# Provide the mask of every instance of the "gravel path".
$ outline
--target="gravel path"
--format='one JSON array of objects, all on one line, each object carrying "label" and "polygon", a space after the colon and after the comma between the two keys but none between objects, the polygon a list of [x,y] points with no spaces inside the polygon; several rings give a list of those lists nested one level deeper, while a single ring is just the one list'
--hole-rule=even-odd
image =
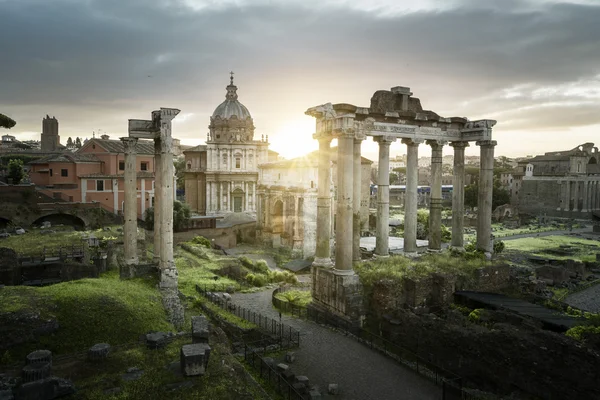
[{"label": "gravel path", "polygon": [[[306,375],[312,384],[318,385],[324,398],[363,400],[373,399],[432,400],[441,398],[441,389],[422,376],[352,339],[321,325],[308,321],[283,315],[281,321],[301,331],[300,348],[295,350],[296,360],[290,367],[296,375]],[[237,293],[232,296],[235,303],[244,307],[272,318],[279,318],[279,312],[272,307],[271,299],[272,289],[258,293],[244,294]],[[337,383],[340,387],[340,395],[327,397],[327,388],[329,383]]]},{"label": "gravel path", "polygon": [[570,305],[587,311],[596,313],[600,313],[600,284],[597,284],[589,288],[580,292],[567,296],[564,302]]}]

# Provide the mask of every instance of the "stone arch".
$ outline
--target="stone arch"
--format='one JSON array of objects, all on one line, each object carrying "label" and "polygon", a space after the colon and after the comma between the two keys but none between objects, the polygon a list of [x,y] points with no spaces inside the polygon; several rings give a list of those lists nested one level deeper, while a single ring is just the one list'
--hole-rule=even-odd
[{"label": "stone arch", "polygon": [[284,226],[283,221],[284,223],[284,205],[282,200],[278,199],[274,201],[272,216],[272,233],[282,233]]},{"label": "stone arch", "polygon": [[597,164],[597,159],[596,161],[595,157],[591,157],[589,161],[588,160],[588,164]]},{"label": "stone arch", "polygon": [[53,225],[58,225],[60,224],[73,226],[77,230],[84,230],[87,224],[83,219],[75,215],[67,213],[50,213],[37,218],[30,224],[34,226],[37,225],[41,225],[43,222],[48,221]]}]

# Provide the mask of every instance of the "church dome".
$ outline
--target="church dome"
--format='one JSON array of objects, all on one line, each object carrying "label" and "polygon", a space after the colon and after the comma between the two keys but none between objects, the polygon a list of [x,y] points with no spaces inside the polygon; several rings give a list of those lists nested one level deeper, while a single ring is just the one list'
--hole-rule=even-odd
[{"label": "church dome", "polygon": [[239,119],[244,120],[251,117],[251,116],[248,110],[243,104],[238,101],[237,88],[233,83],[233,76],[231,76],[230,85],[227,86],[226,100],[218,106],[213,113],[212,117],[213,119],[218,117],[222,119],[229,119],[234,116]]}]

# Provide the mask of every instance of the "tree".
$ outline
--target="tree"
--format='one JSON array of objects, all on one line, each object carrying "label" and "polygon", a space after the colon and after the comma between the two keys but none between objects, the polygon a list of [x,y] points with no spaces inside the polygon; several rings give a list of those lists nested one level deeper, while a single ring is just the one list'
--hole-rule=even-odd
[{"label": "tree", "polygon": [[0,127],[8,129],[10,129],[16,125],[16,121],[15,121],[11,118],[5,115],[0,113]]},{"label": "tree", "polygon": [[[179,231],[183,230],[188,227],[191,215],[191,211],[188,205],[179,201],[174,201],[173,208],[173,227],[175,231]],[[145,224],[147,230],[154,230],[154,207],[151,207],[146,210],[145,215]]]},{"label": "tree", "polygon": [[19,184],[23,178],[24,178],[25,174],[22,161],[18,159],[11,159],[8,164],[8,176],[12,181],[13,184]]},{"label": "tree", "polygon": [[174,165],[176,177],[177,189],[181,190],[185,189],[185,158],[183,157],[179,157],[175,159],[174,160]]},{"label": "tree", "polygon": [[73,141],[71,137],[68,137],[66,145],[66,147],[70,149],[74,147],[74,145]]},{"label": "tree", "polygon": [[80,138],[78,137],[76,137],[75,143],[75,147],[78,149],[82,147],[82,143]]},{"label": "tree", "polygon": [[[492,194],[492,209],[505,204],[510,203],[510,196],[507,190],[500,186],[500,182],[498,180],[494,180],[494,184]],[[478,207],[478,183],[474,183],[465,187],[464,198],[465,205],[469,207]]]},{"label": "tree", "polygon": [[390,173],[389,176],[389,184],[392,185],[393,185],[399,182],[399,176],[395,173]]}]

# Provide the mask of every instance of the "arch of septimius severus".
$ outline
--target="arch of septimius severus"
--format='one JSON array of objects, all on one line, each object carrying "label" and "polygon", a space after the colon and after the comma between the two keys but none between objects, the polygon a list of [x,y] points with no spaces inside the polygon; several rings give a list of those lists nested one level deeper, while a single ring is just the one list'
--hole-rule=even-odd
[{"label": "arch of septimius severus", "polygon": [[[355,320],[361,316],[353,294],[358,286],[358,278],[353,271],[353,262],[360,260],[360,214],[360,173],[361,143],[369,136],[379,144],[376,241],[375,255],[382,257],[388,256],[389,208],[389,154],[391,143],[400,142],[407,147],[407,175],[404,228],[404,251],[407,255],[416,253],[418,157],[420,144],[431,148],[431,186],[429,251],[441,251],[442,149],[445,144],[454,148],[454,179],[452,203],[452,247],[463,249],[464,186],[464,151],[471,141],[480,147],[480,165],[478,205],[477,248],[487,253],[492,253],[491,227],[494,148],[496,142],[492,140],[492,128],[497,121],[491,120],[470,121],[461,117],[444,118],[432,111],[423,110],[419,99],[413,97],[408,87],[395,87],[388,91],[376,91],[372,97],[370,107],[359,107],[349,104],[325,104],[307,109],[306,114],[316,118],[316,132],[313,137],[319,141],[319,151],[317,227],[317,246],[313,271],[313,297],[316,306]],[[332,263],[330,242],[331,220],[331,196],[328,183],[330,179],[329,152],[332,139],[337,139],[337,199],[335,231],[335,256]]]}]

